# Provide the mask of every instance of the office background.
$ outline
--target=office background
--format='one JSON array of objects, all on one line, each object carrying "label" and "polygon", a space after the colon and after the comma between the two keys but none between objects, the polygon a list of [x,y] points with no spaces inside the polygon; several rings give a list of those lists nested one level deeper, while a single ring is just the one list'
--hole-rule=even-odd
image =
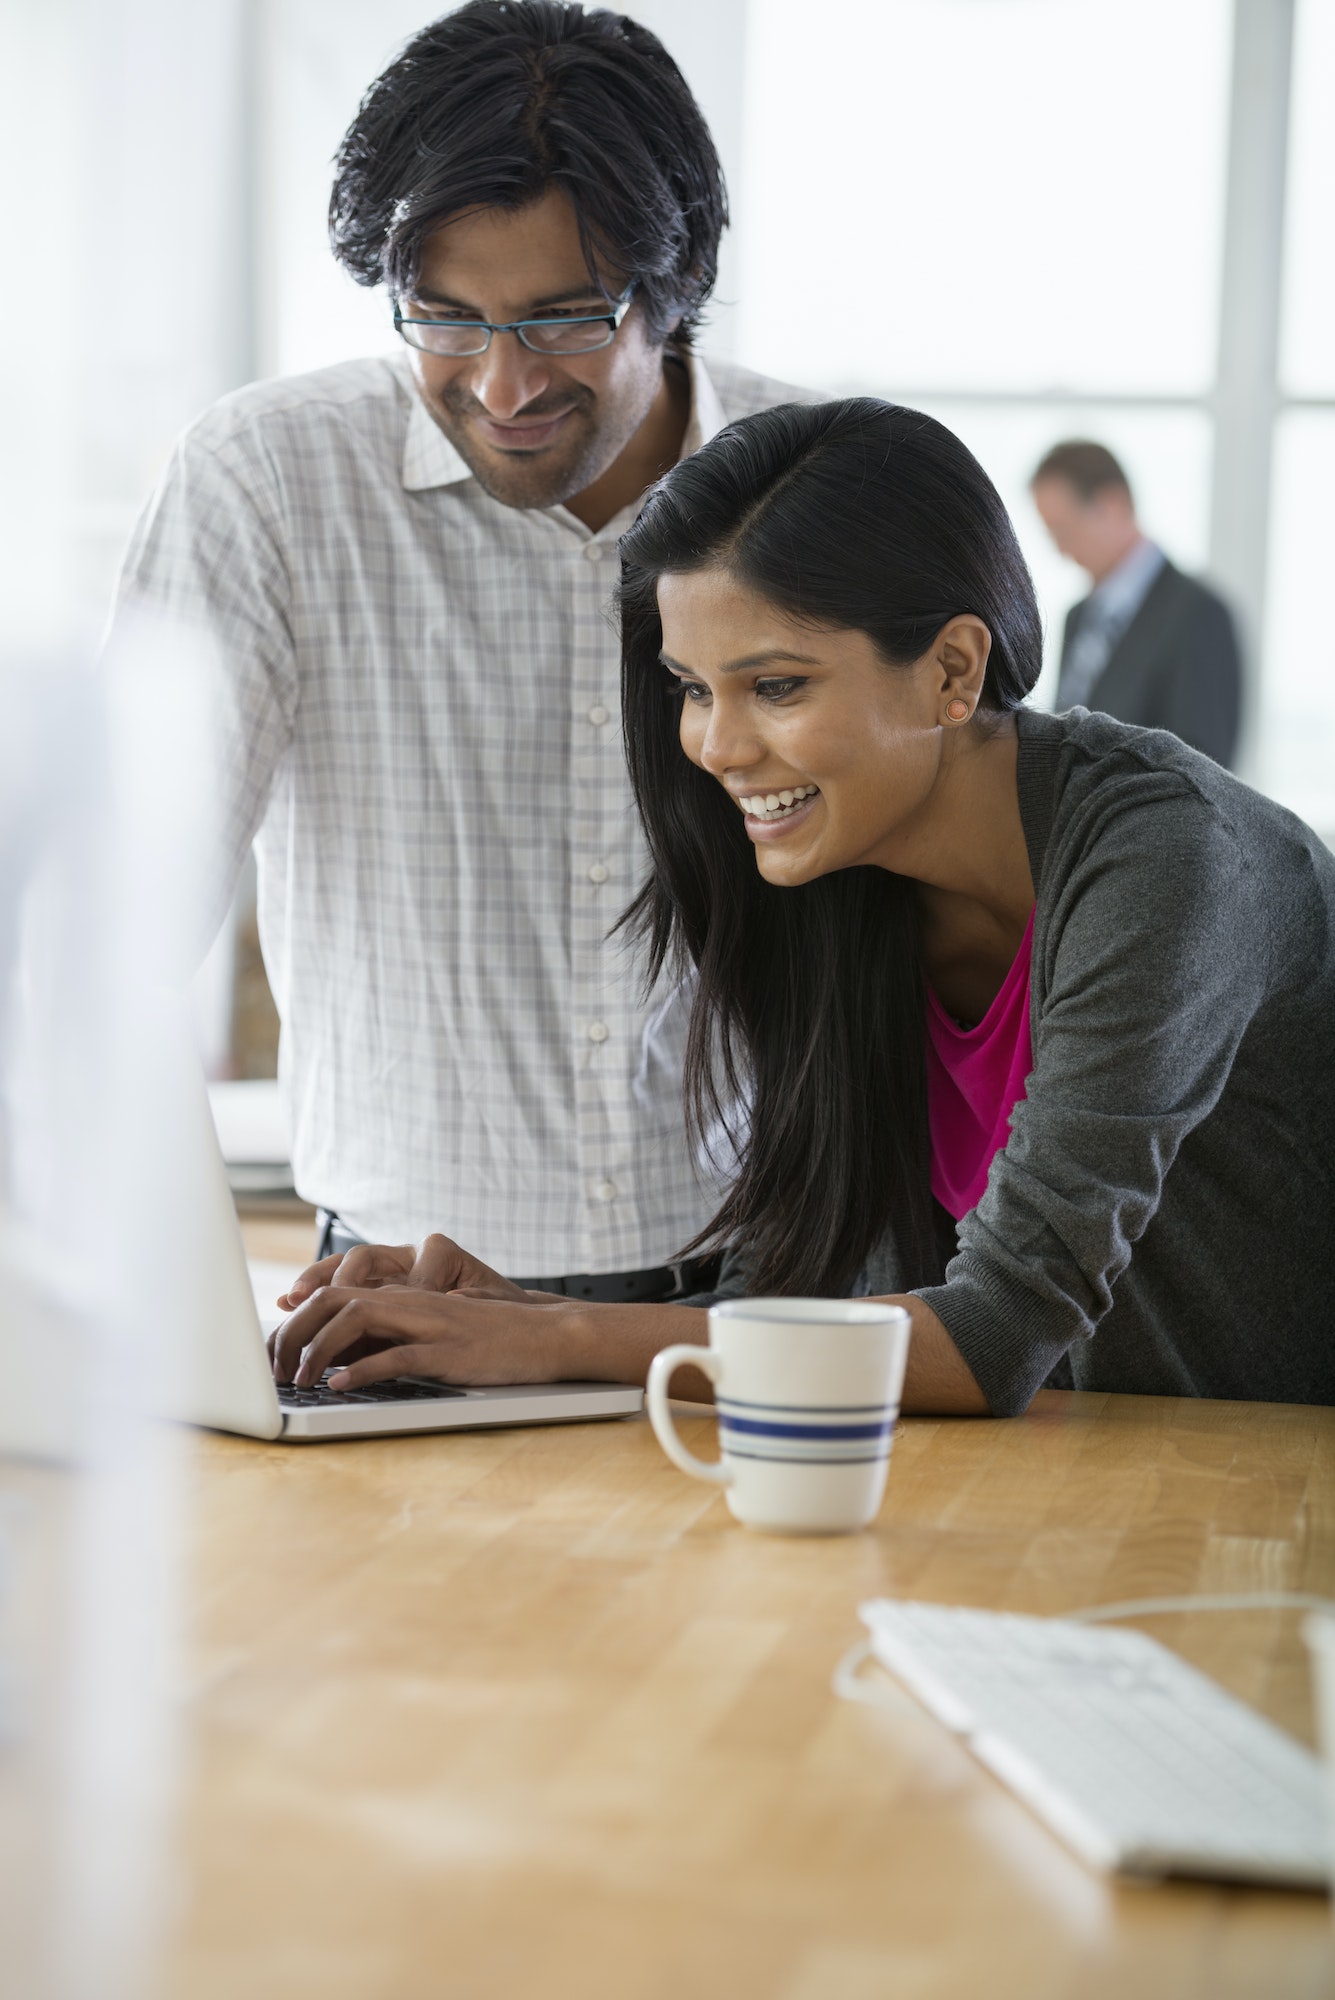
[{"label": "office background", "polygon": [[[1208,570],[1245,619],[1251,676],[1243,772],[1335,837],[1335,649],[1324,584],[1334,542],[1334,0],[636,0],[698,92],[722,149],[735,207],[706,348],[832,391],[867,389],[933,409],[977,450],[1013,510],[1054,640],[1085,579],[1054,556],[1027,497],[1028,472],[1056,437],[1087,430],[1125,456],[1148,526],[1184,566]],[[432,9],[421,0],[4,0],[0,8],[0,175],[7,197],[6,310],[0,314],[0,667],[37,675],[92,661],[125,537],[176,435],[208,402],[245,381],[394,346],[383,298],[360,292],[331,263],[323,237],[330,157],[364,86]],[[35,1841],[0,1809],[0,1935],[20,1962],[26,1926],[47,1924],[78,1961],[62,1989],[112,2000],[136,1990],[124,1970],[161,1907],[158,1862],[184,1732],[198,1707],[226,1752],[228,1797],[270,1800],[274,1746],[299,1777],[333,1741],[356,1774],[378,1739],[417,1777],[424,1721],[492,1741],[553,1678],[525,1647],[530,1597],[469,1654],[490,1706],[454,1715],[416,1661],[395,1739],[357,1733],[384,1660],[371,1651],[343,1708],[296,1696],[314,1661],[338,1663],[346,1619],[292,1625],[287,1653],[258,1652],[256,1634],[347,1556],[352,1482],[294,1497],[220,1472],[202,1518],[225,1529],[200,1587],[230,1610],[208,1673],[183,1691],[174,1646],[176,1532],[195,1500],[173,1443],[139,1415],[176,1320],[141,1301],[186,1298],[191,1258],[166,1091],[136,1095],[155,1067],[121,912],[92,865],[73,866],[62,978],[39,988],[63,1124],[51,1134],[50,1218],[63,1282],[82,1257],[96,1268],[105,1321],[94,1369],[79,1347],[78,1386],[115,1413],[81,1500],[0,1511],[0,1583],[34,1550],[51,1580],[33,1645],[61,1699],[32,1763],[35,1785],[59,1766],[67,1792]],[[1077,1583],[1069,1552],[1100,1549],[1125,1588],[1315,1585],[1322,1467],[1306,1428],[1270,1412],[1210,1434],[1196,1410],[1161,1431],[1096,1434],[1078,1464],[1049,1445],[975,1472],[948,1453],[934,1487],[919,1476],[915,1526],[935,1595],[1012,1591],[1022,1546],[1039,1602]],[[673,1572],[640,1579],[680,1519],[571,1461],[563,1517],[662,1651],[723,1714],[757,1689],[766,1725],[793,1755],[779,1775],[820,1828],[831,1870],[883,1836],[887,1795],[879,1761],[813,1749],[810,1689],[828,1672],[867,1575],[857,1562],[796,1593],[796,1619],[773,1652],[775,1582],[740,1589],[733,1545],[686,1543]],[[374,1550],[408,1547],[390,1577],[450,1576],[495,1547],[510,1581],[550,1574],[550,1461],[517,1461],[478,1506],[418,1508],[389,1482],[358,1527]],[[1103,1890],[1067,1869],[1047,1876],[1024,1847],[984,1875],[958,1936],[992,1946],[998,1909],[1035,1969],[1104,1947]],[[315,1923],[381,1894],[394,1944],[420,1880],[385,1841],[392,1873],[287,1888],[245,1820],[221,1814],[210,1936],[263,1952],[267,1906],[231,1897],[233,1854]],[[1317,1945],[1239,1896],[1195,1925],[1204,1982],[1263,1968],[1268,1990],[1315,1990]],[[710,1736],[669,1734],[665,1758],[629,1768],[675,1825],[704,1797],[726,1832],[748,1823],[710,1783],[734,1769]],[[760,1662],[740,1680],[699,1674],[701,1624],[675,1631],[681,1605],[725,1606]],[[1293,1698],[1298,1672],[1268,1624],[1254,1655],[1216,1623],[1219,1662]],[[1147,1901],[1117,1966],[1150,1980],[1189,1944]],[[238,984],[226,940],[205,978],[204,1043],[220,1068]],[[620,1733],[560,1746],[606,1760],[656,1741],[635,1690]],[[809,1991],[832,1991],[849,1903],[841,1881]],[[905,1872],[909,1977],[930,1977],[910,1905],[937,1850],[930,1845]],[[58,809],[79,791],[81,767],[63,737],[47,758]],[[420,1632],[393,1595],[365,1599],[375,1631]],[[620,1809],[607,1869],[652,1849]],[[291,1562],[255,1565],[255,1521],[272,1517]],[[1063,1524],[1060,1562],[1047,1529],[1014,1533],[1017,1491],[1037,1478],[1026,1521]],[[148,868],[128,906],[144,925],[163,899]],[[52,1381],[74,1374],[56,1340],[32,1343]],[[856,1813],[831,1845],[834,1786],[847,1787]],[[794,1911],[816,1908],[795,1867],[781,1882]],[[275,1727],[239,1746],[236,1718],[263,1712]],[[627,1931],[602,1916],[592,1936],[620,1952]],[[939,1800],[959,1781],[948,1764],[923,1780]],[[606,1622],[570,1650],[602,1660]],[[706,1841],[696,1879],[728,1867]],[[857,1955],[860,1985],[892,1962]],[[383,1817],[351,1853],[376,1857]],[[405,1783],[409,1830],[428,1825]],[[576,1576],[576,1607],[603,1604]],[[760,1678],[774,1657],[785,1694]],[[18,1403],[11,1351],[4,1405]]]},{"label": "office background", "polygon": [[[632,10],[664,37],[702,101],[723,153],[735,210],[705,349],[831,392],[870,391],[930,409],[959,431],[992,473],[1015,516],[1045,611],[1051,651],[1038,697],[1051,696],[1063,613],[1087,581],[1052,552],[1027,494],[1027,476],[1046,445],[1071,433],[1104,438],[1127,462],[1146,526],[1184,567],[1209,573],[1240,613],[1250,657],[1242,773],[1335,836],[1335,639],[1321,589],[1335,534],[1330,464],[1335,455],[1335,124],[1324,114],[1335,75],[1335,7],[1327,0],[823,0],[643,0]],[[129,527],[178,430],[210,400],[245,381],[394,347],[383,294],[361,292],[331,262],[323,234],[331,155],[365,85],[433,9],[411,0],[12,0],[0,20],[0,169],[10,190],[9,308],[0,327],[5,466],[0,476],[0,532],[7,555],[0,649],[32,663],[93,650]]]}]

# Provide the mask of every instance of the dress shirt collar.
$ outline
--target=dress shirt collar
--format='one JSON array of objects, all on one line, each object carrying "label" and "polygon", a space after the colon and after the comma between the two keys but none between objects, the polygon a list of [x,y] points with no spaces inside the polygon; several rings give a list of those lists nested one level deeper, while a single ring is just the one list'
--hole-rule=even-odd
[{"label": "dress shirt collar", "polygon": [[1142,537],[1115,568],[1104,577],[1091,594],[1089,602],[1112,627],[1124,631],[1139,610],[1166,561],[1163,551],[1150,539]]},{"label": "dress shirt collar", "polygon": [[472,477],[471,470],[427,410],[408,365],[402,364],[409,396],[409,412],[402,471],[402,484],[407,491],[418,491],[460,483]]},{"label": "dress shirt collar", "polygon": [[691,388],[690,412],[678,461],[692,455],[724,428],[727,421],[715,387],[701,358],[689,350],[683,357]]},{"label": "dress shirt collar", "polygon": [[[473,477],[471,471],[424,405],[408,367],[404,366],[410,401],[401,483],[410,492],[457,484]],[[727,421],[716,390],[701,359],[692,350],[682,356],[690,385],[690,411],[679,456],[688,457],[721,430]]]}]

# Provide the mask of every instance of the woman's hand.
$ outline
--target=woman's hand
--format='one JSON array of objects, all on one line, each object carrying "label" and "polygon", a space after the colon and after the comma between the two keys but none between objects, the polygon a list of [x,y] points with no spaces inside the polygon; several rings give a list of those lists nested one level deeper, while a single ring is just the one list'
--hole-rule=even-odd
[{"label": "woman's hand", "polygon": [[434,1292],[408,1285],[381,1285],[365,1290],[325,1287],[279,1327],[270,1345],[276,1379],[314,1386],[331,1367],[330,1388],[341,1392],[402,1375],[428,1376],[453,1385],[540,1383],[578,1377],[569,1337],[572,1315],[567,1300],[520,1294],[521,1303],[469,1291]]},{"label": "woman's hand", "polygon": [[[269,1338],[268,1345],[276,1380],[313,1384],[336,1359],[363,1371],[336,1384],[340,1389],[405,1373],[428,1373],[452,1383],[554,1380],[550,1311],[540,1341],[533,1323],[515,1307],[536,1313],[565,1301],[524,1292],[444,1236],[433,1233],[419,1246],[362,1245],[312,1264],[276,1303],[290,1314]],[[442,1311],[448,1300],[456,1309],[466,1299],[475,1307],[490,1303],[502,1317]],[[502,1326],[511,1332],[499,1345],[511,1351],[506,1359],[496,1345]],[[508,1372],[537,1366],[539,1373]],[[480,1367],[503,1372],[475,1372]]]},{"label": "woman's hand", "polygon": [[[330,1387],[341,1392],[402,1375],[426,1376],[457,1387],[587,1380],[644,1385],[653,1355],[667,1343],[702,1339],[708,1326],[700,1309],[669,1304],[603,1305],[521,1290],[440,1235],[420,1246],[361,1246],[340,1259],[328,1257],[310,1268],[279,1303],[294,1308],[268,1342],[276,1379],[310,1386],[331,1368]],[[710,1398],[713,1386],[689,1370],[676,1380],[673,1393]]]}]

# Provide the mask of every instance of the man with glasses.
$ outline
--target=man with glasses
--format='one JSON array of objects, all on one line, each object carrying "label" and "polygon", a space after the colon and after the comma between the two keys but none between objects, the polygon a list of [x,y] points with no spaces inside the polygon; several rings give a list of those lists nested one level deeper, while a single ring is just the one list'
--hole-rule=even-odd
[{"label": "man with glasses", "polygon": [[691,336],[713,282],[726,201],[714,145],[680,74],[654,36],[625,17],[544,0],[475,0],[423,31],[371,88],[339,152],[329,220],[334,253],[360,283],[386,285],[404,352],[253,387],[227,398],[186,433],[134,536],[122,583],[121,615],[144,600],[204,630],[225,664],[230,871],[256,843],[262,943],[279,1011],[297,1187],[325,1211],[320,1254],[444,1230],[521,1283],[601,1299],[663,1298],[680,1280],[670,1261],[708,1212],[684,1141],[673,1008],[651,1015],[624,946],[607,935],[646,873],[619,744],[617,636],[609,610],[618,542],[651,482],[729,421],[795,393],[737,368],[700,364]]}]

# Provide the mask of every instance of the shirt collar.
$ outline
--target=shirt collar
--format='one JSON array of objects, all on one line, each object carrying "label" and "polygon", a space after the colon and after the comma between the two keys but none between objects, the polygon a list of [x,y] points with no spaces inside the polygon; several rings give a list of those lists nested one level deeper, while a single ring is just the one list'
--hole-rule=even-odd
[{"label": "shirt collar", "polygon": [[419,491],[459,483],[472,477],[470,469],[427,410],[408,367],[409,412],[402,470],[402,484],[407,491]]},{"label": "shirt collar", "polygon": [[1128,623],[1143,602],[1166,560],[1162,550],[1149,538],[1141,538],[1114,569],[1097,586],[1090,596],[1106,616]]},{"label": "shirt collar", "polygon": [[[468,466],[430,414],[408,369],[409,412],[402,470],[402,484],[407,491],[418,491],[458,484],[473,477]],[[720,431],[727,421],[719,396],[702,360],[690,350],[682,357],[690,385],[690,410],[679,457],[690,456]]]},{"label": "shirt collar", "polygon": [[691,388],[691,406],[679,460],[691,456],[726,426],[727,419],[716,389],[704,363],[698,355],[688,350],[683,358]]}]

